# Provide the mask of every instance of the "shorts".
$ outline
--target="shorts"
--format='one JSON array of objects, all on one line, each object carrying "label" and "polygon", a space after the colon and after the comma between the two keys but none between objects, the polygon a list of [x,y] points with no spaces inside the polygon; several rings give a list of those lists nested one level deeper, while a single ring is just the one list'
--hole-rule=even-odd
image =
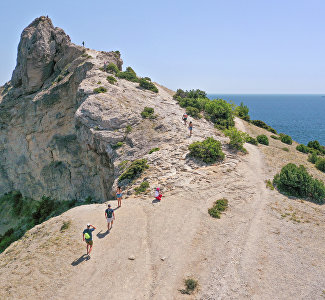
[{"label": "shorts", "polygon": [[113,221],[114,220],[112,216],[111,218],[105,218],[107,219],[107,223],[109,223]]},{"label": "shorts", "polygon": [[183,118],[184,121],[188,120],[186,119],[188,118]]},{"label": "shorts", "polygon": [[189,127],[189,130],[192,131],[192,127]]},{"label": "shorts", "polygon": [[91,246],[93,245],[93,241],[91,240],[86,240],[86,243]]},{"label": "shorts", "polygon": [[116,194],[117,198],[122,198],[122,194]]}]

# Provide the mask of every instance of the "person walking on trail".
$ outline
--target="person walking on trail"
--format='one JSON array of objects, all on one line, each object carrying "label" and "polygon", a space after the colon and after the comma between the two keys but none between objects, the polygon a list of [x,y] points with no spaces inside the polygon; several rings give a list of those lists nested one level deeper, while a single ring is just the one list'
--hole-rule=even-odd
[{"label": "person walking on trail", "polygon": [[187,124],[187,120],[188,116],[187,113],[184,113],[182,118],[184,122],[184,126],[185,125]]},{"label": "person walking on trail", "polygon": [[161,201],[162,198],[162,194],[159,187],[157,187],[155,191],[155,198],[156,200]]},{"label": "person walking on trail", "polygon": [[92,225],[88,223],[87,226],[87,227],[83,232],[83,241],[85,241],[87,245],[87,255],[90,255],[93,246],[92,233],[96,228]]},{"label": "person walking on trail", "polygon": [[115,218],[114,210],[110,208],[112,207],[110,206],[112,205],[108,204],[108,208],[105,211],[105,217],[107,220],[107,224],[108,232],[111,228],[112,230],[113,221]]},{"label": "person walking on trail", "polygon": [[188,128],[190,132],[190,138],[192,135],[193,124],[191,120],[188,127]]},{"label": "person walking on trail", "polygon": [[118,207],[121,207],[122,194],[122,190],[120,186],[118,186],[116,191],[116,195],[118,202]]}]

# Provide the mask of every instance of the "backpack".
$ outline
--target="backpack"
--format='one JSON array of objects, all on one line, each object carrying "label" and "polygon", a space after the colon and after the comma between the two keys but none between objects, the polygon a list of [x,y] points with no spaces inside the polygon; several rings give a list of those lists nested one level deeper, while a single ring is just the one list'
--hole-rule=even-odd
[{"label": "backpack", "polygon": [[113,213],[113,211],[109,209],[107,209],[106,212],[107,214],[107,218],[111,218]]},{"label": "backpack", "polygon": [[86,232],[84,236],[85,236],[85,239],[90,239],[91,238],[90,234]]}]

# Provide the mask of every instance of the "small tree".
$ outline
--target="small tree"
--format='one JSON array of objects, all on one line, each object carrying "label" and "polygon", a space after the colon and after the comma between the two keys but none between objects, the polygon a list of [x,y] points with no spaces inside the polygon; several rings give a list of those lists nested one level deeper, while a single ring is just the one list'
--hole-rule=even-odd
[{"label": "small tree", "polygon": [[258,135],[257,138],[257,140],[260,144],[269,145],[269,141],[267,136],[265,135]]},{"label": "small tree", "polygon": [[198,158],[207,163],[213,163],[217,161],[218,160],[223,160],[225,156],[225,155],[222,151],[222,147],[220,142],[216,140],[211,137],[208,138],[201,142],[198,141],[193,143],[189,145],[190,155],[191,156]]},{"label": "small tree", "polygon": [[230,142],[229,144],[234,148],[242,151],[247,152],[247,151],[243,146],[249,137],[250,136],[246,133],[238,130],[234,127],[231,128],[224,131],[226,136],[230,138]]}]

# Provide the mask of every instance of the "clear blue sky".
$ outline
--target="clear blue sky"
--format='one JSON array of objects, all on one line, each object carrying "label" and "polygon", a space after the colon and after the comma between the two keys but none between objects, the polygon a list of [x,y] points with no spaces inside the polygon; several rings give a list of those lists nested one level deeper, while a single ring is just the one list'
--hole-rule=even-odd
[{"label": "clear blue sky", "polygon": [[140,76],[149,76],[154,80],[172,89],[181,88],[185,89],[198,88],[213,93],[325,93],[325,0],[319,0],[210,0],[193,1],[189,0],[122,1],[97,0],[87,1],[60,0],[50,1],[25,0],[7,1],[2,0],[0,4],[0,34],[1,38],[0,57],[0,81],[1,85],[10,79],[15,65],[18,44],[21,32],[35,18],[41,15],[49,15],[54,25],[63,28],[70,36],[73,42],[79,44],[84,40],[87,47],[99,50],[120,50],[124,63],[124,68],[131,65]]}]

